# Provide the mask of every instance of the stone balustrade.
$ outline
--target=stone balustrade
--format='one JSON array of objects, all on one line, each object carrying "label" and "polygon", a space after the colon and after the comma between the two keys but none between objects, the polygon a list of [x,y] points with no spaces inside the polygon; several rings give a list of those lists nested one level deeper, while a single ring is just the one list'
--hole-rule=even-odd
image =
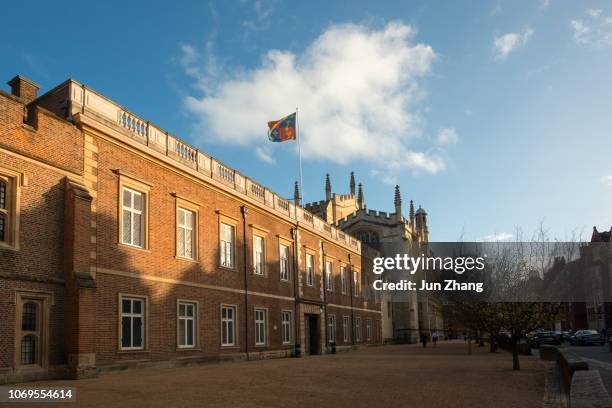
[{"label": "stone balustrade", "polygon": [[118,104],[95,91],[73,80],[69,80],[67,96],[70,102],[70,115],[83,114],[101,119],[106,123],[114,125],[128,137],[142,144],[143,150],[151,149],[166,156],[170,159],[198,172],[203,179],[209,178],[217,181],[237,194],[246,196],[262,204],[270,210],[292,219],[326,236],[344,246],[353,250],[360,251],[361,247],[360,242],[301,207],[296,205],[201,151],[146,120],[128,111]]}]

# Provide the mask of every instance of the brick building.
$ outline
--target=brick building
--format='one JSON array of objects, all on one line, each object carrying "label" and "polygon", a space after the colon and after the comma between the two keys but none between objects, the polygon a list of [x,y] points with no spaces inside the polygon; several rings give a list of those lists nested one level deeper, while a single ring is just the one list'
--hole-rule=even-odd
[{"label": "brick building", "polygon": [[12,93],[0,91],[0,318],[0,383],[51,377],[81,378],[96,375],[99,370],[134,364],[167,364],[225,359],[258,358],[329,352],[333,343],[339,348],[381,343],[382,326],[380,304],[363,282],[372,282],[371,267],[376,251],[362,251],[360,241],[179,139],[77,81],[68,80],[37,98],[38,85],[19,75],[9,82]]}]

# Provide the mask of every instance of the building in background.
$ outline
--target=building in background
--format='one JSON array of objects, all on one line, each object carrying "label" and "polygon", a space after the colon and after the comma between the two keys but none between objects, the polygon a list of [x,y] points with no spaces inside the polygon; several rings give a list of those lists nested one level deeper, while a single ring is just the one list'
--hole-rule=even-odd
[{"label": "building in background", "polygon": [[38,98],[38,85],[19,75],[9,82],[13,92],[0,91],[0,334],[0,383],[55,377],[88,378],[107,368],[163,362],[167,365],[192,362],[326,353],[335,346],[339,349],[382,343],[381,304],[362,283],[370,281],[375,249],[362,250],[361,241],[184,142],[81,83],[69,79]]},{"label": "building in background", "polygon": [[[306,204],[305,208],[340,229],[358,238],[364,247],[371,248],[379,252],[381,257],[394,257],[398,254],[403,255],[418,256],[428,251],[429,234],[426,211],[420,207],[415,211],[413,201],[409,205],[408,217],[404,217],[400,188],[396,185],[394,200],[395,213],[389,213],[367,209],[362,184],[356,185],[354,173],[350,173],[349,194],[337,194],[332,192],[330,176],[326,175],[325,186],[325,200]],[[387,340],[417,342],[421,333],[429,335],[434,331],[443,332],[445,328],[440,305],[438,301],[425,291],[421,293],[411,292],[404,292],[394,295],[384,292],[381,301],[383,321],[383,338]],[[396,271],[387,271],[383,278],[390,281],[401,279],[401,274]],[[421,278],[426,279],[425,272],[420,270]],[[362,285],[367,286],[372,283],[364,281]]]}]

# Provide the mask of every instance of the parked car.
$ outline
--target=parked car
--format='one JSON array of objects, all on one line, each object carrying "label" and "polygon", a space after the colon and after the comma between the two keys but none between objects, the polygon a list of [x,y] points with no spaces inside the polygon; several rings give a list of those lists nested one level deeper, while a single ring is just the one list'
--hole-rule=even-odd
[{"label": "parked car", "polygon": [[530,337],[529,342],[532,347],[537,348],[542,344],[555,345],[561,345],[561,338],[560,334],[552,331],[542,331],[534,334]]},{"label": "parked car", "polygon": [[570,339],[570,343],[573,345],[578,345],[582,346],[595,344],[596,345],[604,345],[606,341],[605,337],[599,332],[595,330],[578,330]]}]

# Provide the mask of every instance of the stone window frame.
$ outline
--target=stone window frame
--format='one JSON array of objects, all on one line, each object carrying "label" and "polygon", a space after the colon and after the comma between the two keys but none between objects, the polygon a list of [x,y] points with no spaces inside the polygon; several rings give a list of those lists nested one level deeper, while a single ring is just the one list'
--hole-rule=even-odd
[{"label": "stone window frame", "polygon": [[[218,218],[218,247],[219,255],[217,259],[218,267],[224,269],[233,271],[237,271],[237,262],[236,251],[237,247],[236,243],[239,220],[228,215],[224,214],[217,210]],[[231,246],[232,256],[232,266],[222,265],[221,258],[222,250],[221,246],[222,238],[222,223],[233,228],[233,234]]]},{"label": "stone window frame", "polygon": [[[127,248],[149,251],[150,249],[150,233],[149,229],[150,221],[150,198],[152,185],[142,180],[140,180],[121,170],[115,170],[113,171],[119,175],[118,190],[118,232],[117,230],[118,245]],[[127,189],[141,193],[144,197],[144,215],[143,219],[144,223],[143,228],[144,232],[143,239],[144,241],[142,246],[139,246],[123,242],[123,189]]]},{"label": "stone window frame", "polygon": [[344,315],[342,324],[343,330],[343,341],[346,343],[350,341],[350,331],[351,333],[350,326],[351,326],[350,321],[350,316],[346,315]]},{"label": "stone window frame", "polygon": [[[325,290],[329,292],[334,292],[335,287],[334,282],[334,274],[333,272],[334,268],[333,266],[335,259],[331,257],[326,255],[324,261],[324,272],[323,274],[325,286]],[[329,281],[328,282],[327,271],[327,267],[328,263],[331,266],[330,271]]]},{"label": "stone window frame", "polygon": [[372,319],[370,318],[368,319],[366,319],[366,342],[370,342],[372,339]]},{"label": "stone window frame", "polygon": [[[200,313],[199,302],[195,300],[177,298],[177,309],[176,313],[177,319],[176,318],[177,328],[177,350],[200,350],[200,337],[199,333],[200,325]],[[194,341],[193,345],[180,345],[180,325],[179,323],[181,318],[180,313],[180,308],[181,304],[194,305],[194,314],[193,318],[194,326],[193,330],[194,336]]]},{"label": "stone window frame", "polygon": [[21,193],[22,187],[26,186],[26,181],[25,174],[4,167],[0,167],[0,179],[4,180],[6,184],[6,210],[2,211],[5,215],[5,239],[0,242],[0,249],[7,249],[16,251],[20,251],[20,236],[19,232],[20,228],[21,202]]},{"label": "stone window frame", "polygon": [[[291,239],[284,237],[280,235],[277,235],[278,239],[279,261],[279,278],[281,282],[290,282],[292,273],[292,254],[293,242]],[[282,274],[282,270],[281,247],[287,247],[287,266],[286,270],[287,278],[283,280]]]},{"label": "stone window frame", "polygon": [[[269,345],[269,307],[254,307],[254,317],[253,321],[254,327],[254,341],[255,347],[265,347]],[[264,342],[257,342],[257,326],[258,324],[257,313],[262,311],[264,312],[263,328]]]},{"label": "stone window frame", "polygon": [[[14,343],[14,357],[13,366],[15,372],[32,371],[46,370],[49,366],[50,316],[51,312],[51,308],[54,304],[54,297],[52,293],[23,289],[19,289],[14,292],[15,300],[15,320]],[[23,305],[30,301],[35,301],[40,305],[39,318],[38,316],[40,330],[38,336],[37,352],[38,356],[38,364],[21,365],[21,353],[22,325]]]},{"label": "stone window frame", "polygon": [[[117,344],[119,353],[149,353],[149,298],[147,295],[119,292],[118,295],[117,310],[118,320],[117,324],[118,330],[118,336]],[[143,300],[144,311],[143,315],[144,321],[143,319],[144,329],[142,335],[144,336],[143,341],[143,347],[133,348],[129,347],[127,348],[123,347],[122,340],[123,336],[122,319],[123,315],[122,302],[123,298],[138,299]]]},{"label": "stone window frame", "polygon": [[[305,261],[306,281],[306,285],[309,287],[315,287],[316,275],[316,264],[315,260],[317,255],[316,250],[311,249],[307,247],[305,247],[305,258],[304,263]],[[310,256],[312,260],[312,279],[309,284],[308,263],[308,257]]]},{"label": "stone window frame", "polygon": [[[281,340],[283,345],[289,345],[293,344],[293,318],[293,310],[284,309],[282,310],[281,311]],[[289,339],[285,342],[285,336],[284,338],[285,332],[284,328],[285,322],[283,318],[285,314],[288,314],[289,318],[287,322],[288,322],[289,329],[288,331],[289,335]]]},{"label": "stone window frame", "polygon": [[341,262],[340,266],[340,270],[341,288],[341,294],[346,295],[348,294],[348,278],[347,274],[348,270],[347,265]]},{"label": "stone window frame", "polygon": [[[199,232],[200,216],[199,211],[200,205],[193,201],[176,193],[171,193],[175,198],[175,257],[178,259],[196,262],[199,262]],[[179,214],[181,209],[185,211],[193,212],[194,216],[194,224],[192,228],[193,233],[192,242],[193,247],[192,250],[193,252],[192,257],[183,256],[179,254]]]},{"label": "stone window frame", "polygon": [[[266,277],[268,273],[267,262],[267,258],[268,254],[267,245],[269,230],[257,226],[253,224],[250,224],[251,230],[251,240],[252,246],[251,251],[252,273],[255,276],[262,277]],[[255,262],[255,237],[258,237],[262,239],[262,269],[261,273],[256,273]]]},{"label": "stone window frame", "polygon": [[328,314],[327,319],[327,339],[329,344],[336,342],[336,315],[334,314]]},{"label": "stone window frame", "polygon": [[[239,348],[239,339],[238,335],[239,331],[238,322],[238,304],[221,303],[219,309],[220,315],[219,313],[220,335],[220,344],[221,348],[225,349],[234,348]],[[223,309],[228,308],[233,310],[233,315],[232,324],[233,343],[223,344]]]}]

